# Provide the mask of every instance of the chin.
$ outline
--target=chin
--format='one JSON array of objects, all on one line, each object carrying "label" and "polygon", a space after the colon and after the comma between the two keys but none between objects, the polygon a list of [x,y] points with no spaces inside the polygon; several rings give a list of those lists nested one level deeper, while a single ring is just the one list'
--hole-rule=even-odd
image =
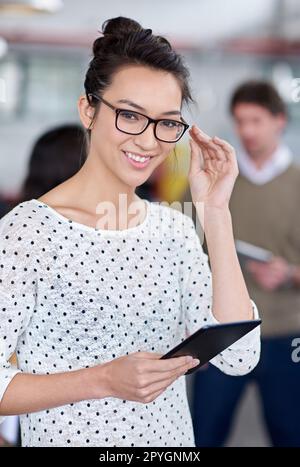
[{"label": "chin", "polygon": [[122,178],[121,179],[125,185],[134,189],[147,181],[150,175],[147,175],[146,177],[145,173],[143,176],[139,176],[124,178],[126,177]]},{"label": "chin", "polygon": [[249,154],[260,152],[261,148],[257,144],[253,143],[254,144],[245,144],[244,146],[247,152],[251,153]]}]

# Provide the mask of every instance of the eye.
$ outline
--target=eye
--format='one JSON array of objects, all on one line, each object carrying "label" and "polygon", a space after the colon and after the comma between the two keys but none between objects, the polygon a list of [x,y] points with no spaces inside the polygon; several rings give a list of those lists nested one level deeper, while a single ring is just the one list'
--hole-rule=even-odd
[{"label": "eye", "polygon": [[165,120],[161,121],[161,124],[165,127],[169,129],[173,129],[177,127],[178,127],[178,128],[182,126],[180,123],[172,120]]},{"label": "eye", "polygon": [[139,120],[139,115],[134,112],[126,111],[122,111],[121,113],[120,111],[120,116],[125,119],[128,120],[135,121]]}]

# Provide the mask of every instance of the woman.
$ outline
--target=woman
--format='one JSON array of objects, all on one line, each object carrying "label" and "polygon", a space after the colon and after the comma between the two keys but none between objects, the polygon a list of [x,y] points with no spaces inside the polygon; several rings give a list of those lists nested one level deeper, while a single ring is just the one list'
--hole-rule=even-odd
[{"label": "woman", "polygon": [[[181,114],[182,104],[190,99],[188,72],[181,59],[166,40],[130,19],[119,17],[105,23],[102,37],[96,39],[93,49],[94,55],[85,78],[85,95],[78,100],[79,114],[90,140],[87,160],[77,174],[39,198],[21,203],[1,221],[1,321],[2,351],[0,415],[21,414],[22,444],[28,446],[194,446],[192,423],[188,405],[184,373],[199,362],[185,357],[159,360],[165,352],[204,324],[249,319],[258,316],[256,308],[249,298],[235,252],[228,202],[238,171],[233,147],[218,138],[210,138],[194,126],[190,131],[191,159],[189,179],[193,200],[199,216],[204,214],[206,235],[212,270],[212,277],[192,221],[180,212],[138,198],[135,191],[164,160],[188,127]],[[246,374],[257,364],[260,350],[259,331],[255,330],[212,360],[214,364],[228,374]],[[16,348],[21,371],[9,367],[6,360]]]}]

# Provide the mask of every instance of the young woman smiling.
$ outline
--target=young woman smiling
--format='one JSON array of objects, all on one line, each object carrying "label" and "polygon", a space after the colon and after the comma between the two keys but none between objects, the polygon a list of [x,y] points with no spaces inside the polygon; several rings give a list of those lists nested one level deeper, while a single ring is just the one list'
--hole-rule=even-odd
[{"label": "young woman smiling", "polygon": [[[39,198],[21,203],[1,220],[1,265],[0,272],[1,322],[0,415],[21,414],[22,444],[28,446],[194,446],[192,422],[188,404],[184,373],[199,362],[185,357],[159,360],[165,352],[204,324],[251,319],[258,316],[257,309],[249,297],[235,251],[228,201],[238,172],[234,149],[226,141],[209,137],[194,125],[190,130],[191,160],[189,179],[193,201],[204,224],[211,265],[211,271],[190,217],[173,209],[137,198],[135,191],[165,159],[188,128],[182,116],[182,106],[191,99],[188,81],[188,72],[181,58],[163,37],[153,35],[151,29],[144,29],[135,21],[120,17],[105,22],[102,36],[96,39],[85,81],[85,93],[78,101],[79,116],[90,137],[88,156],[83,166],[74,176]],[[248,373],[258,362],[260,350],[259,329],[256,329],[214,359],[212,363],[226,373],[234,375]],[[8,359],[16,349],[20,369],[9,367]]]}]

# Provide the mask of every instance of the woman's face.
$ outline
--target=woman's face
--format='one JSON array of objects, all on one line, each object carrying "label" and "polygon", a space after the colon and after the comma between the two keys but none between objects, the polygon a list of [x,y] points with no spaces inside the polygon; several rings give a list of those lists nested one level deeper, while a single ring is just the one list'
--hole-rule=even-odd
[{"label": "woman's face", "polygon": [[[158,141],[154,135],[154,124],[150,124],[144,132],[138,135],[125,134],[117,129],[115,125],[116,112],[102,102],[99,111],[94,121],[91,133],[91,152],[93,156],[99,157],[106,168],[127,186],[134,187],[141,185],[148,179],[156,167],[162,163],[176,144]],[[181,112],[182,94],[179,83],[171,73],[160,71],[137,65],[138,66],[128,66],[121,69],[114,75],[112,83],[104,92],[102,96],[106,101],[118,108],[139,112],[153,119],[166,118],[180,121]],[[128,154],[150,157],[150,161],[140,165],[128,158]],[[120,102],[125,100],[128,102]]]}]

